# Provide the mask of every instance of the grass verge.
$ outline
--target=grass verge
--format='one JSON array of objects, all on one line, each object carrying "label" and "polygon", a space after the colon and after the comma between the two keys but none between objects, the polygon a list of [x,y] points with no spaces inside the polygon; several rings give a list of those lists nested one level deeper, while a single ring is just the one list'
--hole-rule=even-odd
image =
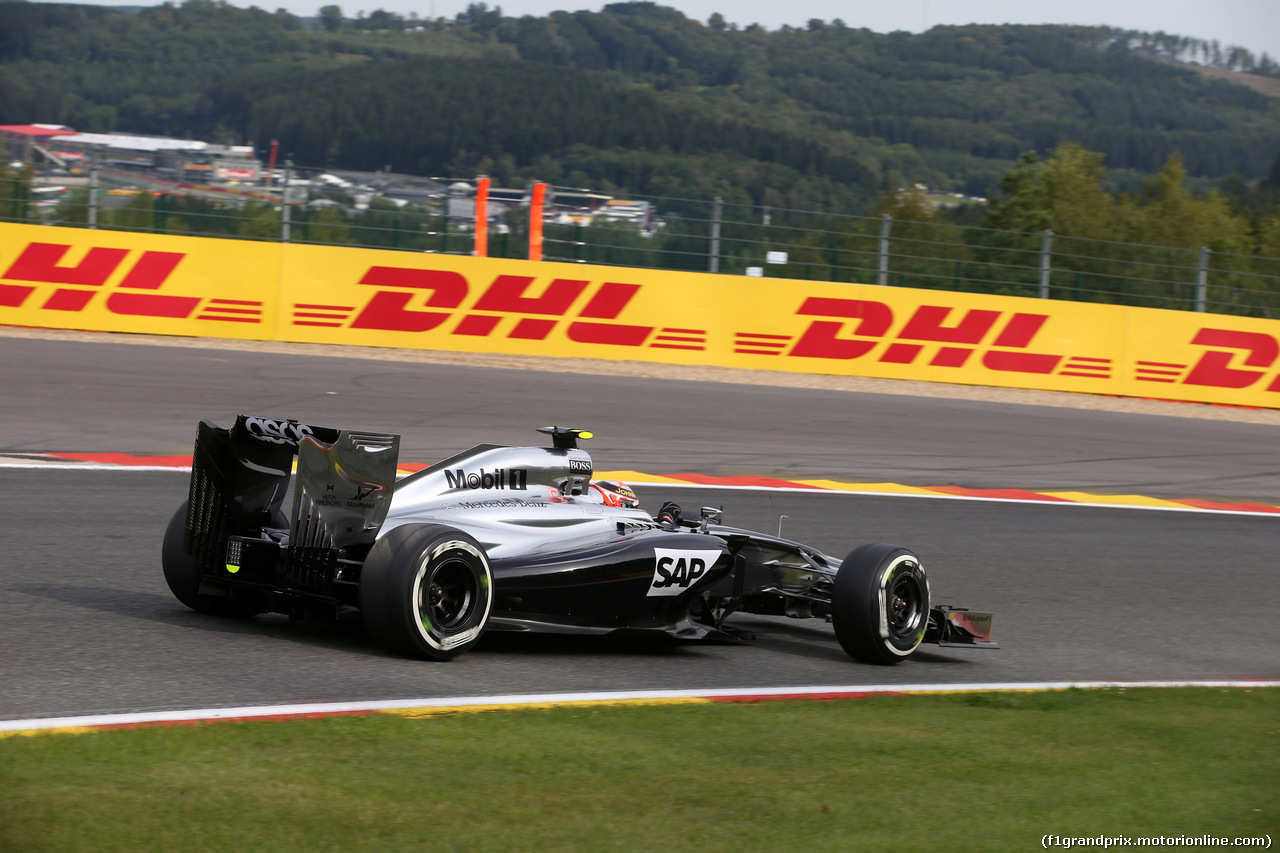
[{"label": "grass verge", "polygon": [[941,845],[990,850],[1039,848],[1042,836],[1275,836],[1280,823],[1280,689],[1109,690],[1037,693],[882,696],[856,700],[506,711],[415,720],[383,715],[288,722],[250,722],[0,739],[0,851],[28,851],[569,851],[936,850]]}]

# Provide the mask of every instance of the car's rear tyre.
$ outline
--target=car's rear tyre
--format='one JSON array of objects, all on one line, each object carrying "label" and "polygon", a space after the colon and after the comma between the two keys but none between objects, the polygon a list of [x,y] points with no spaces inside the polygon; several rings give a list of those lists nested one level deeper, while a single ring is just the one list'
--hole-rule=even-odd
[{"label": "car's rear tyre", "polygon": [[220,596],[200,593],[201,569],[183,548],[184,530],[188,504],[185,500],[176,510],[167,527],[162,546],[162,566],[166,582],[177,599],[186,606],[201,613],[224,616],[240,616],[253,615],[252,611],[245,608],[234,598],[231,590],[227,590],[227,595]]},{"label": "car's rear tyre", "polygon": [[493,575],[485,552],[471,536],[445,525],[424,524],[399,526],[378,540],[370,551],[361,572],[360,600],[363,619],[369,633],[386,648],[411,656],[433,660],[449,660],[476,646],[487,626],[492,605]]},{"label": "car's rear tyre", "polygon": [[870,544],[855,549],[844,559],[834,582],[832,613],[833,628],[841,645],[849,655],[863,662],[885,665],[895,664],[911,655],[922,641],[928,625],[930,609],[930,596],[927,578],[917,556],[907,549],[888,544]]}]

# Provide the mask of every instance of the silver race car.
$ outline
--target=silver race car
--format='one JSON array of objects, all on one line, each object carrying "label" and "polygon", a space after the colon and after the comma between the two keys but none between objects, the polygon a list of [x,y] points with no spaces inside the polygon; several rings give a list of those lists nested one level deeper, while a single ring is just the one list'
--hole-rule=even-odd
[{"label": "silver race car", "polygon": [[[512,447],[482,444],[397,480],[399,436],[240,415],[229,430],[205,421],[198,426],[188,499],[174,514],[163,538],[163,570],[170,589],[181,602],[198,611],[222,615],[359,613],[370,634],[391,650],[420,658],[446,661],[474,647],[486,630],[600,634],[621,630],[655,631],[686,639],[743,637],[727,620],[734,612],[827,618],[846,653],[863,662],[891,665],[910,656],[920,644],[991,648],[992,615],[931,603],[928,580],[918,557],[905,547],[864,544],[840,560],[793,540],[723,525],[720,510],[705,507],[690,519],[672,502],[653,516],[641,509],[633,491],[620,481],[593,481],[593,459],[578,445],[590,432],[548,426],[549,446]],[[283,511],[292,479],[291,515]]]}]

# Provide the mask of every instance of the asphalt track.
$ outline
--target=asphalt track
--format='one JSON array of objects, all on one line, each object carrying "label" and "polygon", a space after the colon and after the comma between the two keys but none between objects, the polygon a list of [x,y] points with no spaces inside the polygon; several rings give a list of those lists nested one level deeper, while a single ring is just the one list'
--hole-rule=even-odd
[{"label": "asphalt track", "polygon": [[[663,641],[487,635],[477,650],[445,665],[386,655],[355,623],[315,624],[268,616],[236,622],[195,615],[171,598],[157,560],[164,524],[186,490],[181,472],[0,469],[0,719],[244,705],[635,689],[1104,680],[1269,679],[1280,677],[1280,622],[1273,616],[1280,586],[1274,566],[1280,519],[1212,514],[821,494],[643,488],[644,503],[723,504],[730,523],[773,531],[784,514],[787,534],[838,554],[863,541],[892,541],[921,554],[937,601],[997,611],[998,652],[928,649],[895,668],[868,667],[848,660],[822,622],[738,617],[758,638],[749,646],[685,644]],[[1280,459],[1273,426],[937,399],[221,351],[0,338],[0,456],[55,451],[188,454],[197,419],[227,422],[238,411],[401,432],[405,461],[429,462],[477,441],[533,441],[532,426],[555,422],[592,427],[599,436],[589,447],[599,468],[974,487],[1080,490],[1245,501],[1280,502]]]}]

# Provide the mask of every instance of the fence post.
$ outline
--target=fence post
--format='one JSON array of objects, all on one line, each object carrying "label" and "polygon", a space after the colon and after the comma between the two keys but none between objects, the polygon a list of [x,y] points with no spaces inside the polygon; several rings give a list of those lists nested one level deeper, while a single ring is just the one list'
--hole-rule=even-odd
[{"label": "fence post", "polygon": [[1208,247],[1202,247],[1198,262],[1195,291],[1195,311],[1203,313],[1206,311],[1207,280],[1209,260],[1212,250]]},{"label": "fence post", "polygon": [[152,227],[153,233],[162,233],[166,230],[167,224],[167,195],[161,194],[153,196],[152,209],[153,218]]},{"label": "fence post", "polygon": [[710,273],[718,273],[719,267],[722,203],[722,198],[716,196],[714,200],[711,224],[710,258],[709,269]]},{"label": "fence post", "polygon": [[98,218],[97,193],[98,189],[98,174],[97,157],[91,154],[88,187],[88,200],[87,223],[89,229],[96,229]]},{"label": "fence post", "polygon": [[281,198],[282,202],[281,223],[281,241],[286,243],[290,242],[291,230],[289,195],[289,191],[291,179],[292,160],[285,160],[285,172]]},{"label": "fence post", "polygon": [[1051,230],[1046,229],[1043,233],[1040,262],[1039,298],[1044,299],[1050,298],[1051,251],[1054,234]]},{"label": "fence post", "polygon": [[888,283],[889,240],[892,218],[889,214],[883,214],[881,221],[881,226],[879,238],[877,285],[886,287]]}]

